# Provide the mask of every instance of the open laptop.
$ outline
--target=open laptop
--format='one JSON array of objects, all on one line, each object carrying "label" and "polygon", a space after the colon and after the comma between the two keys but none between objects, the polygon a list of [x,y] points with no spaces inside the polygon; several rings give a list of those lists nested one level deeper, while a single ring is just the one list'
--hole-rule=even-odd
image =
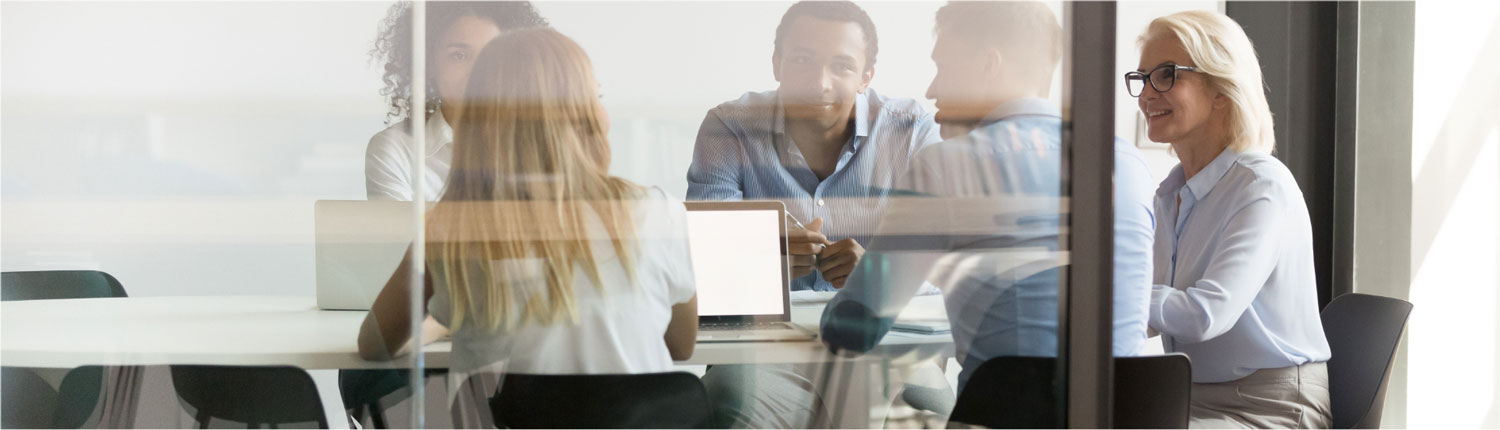
[{"label": "open laptop", "polygon": [[790,268],[787,252],[785,207],[780,201],[740,201],[736,202],[687,202],[687,223],[697,291],[700,324],[698,342],[791,341],[814,339],[814,333],[791,323],[790,300]]},{"label": "open laptop", "polygon": [[387,201],[356,201],[320,200],[314,206],[316,291],[318,308],[326,310],[369,310],[376,297],[400,263],[415,236],[414,214],[411,202]]}]

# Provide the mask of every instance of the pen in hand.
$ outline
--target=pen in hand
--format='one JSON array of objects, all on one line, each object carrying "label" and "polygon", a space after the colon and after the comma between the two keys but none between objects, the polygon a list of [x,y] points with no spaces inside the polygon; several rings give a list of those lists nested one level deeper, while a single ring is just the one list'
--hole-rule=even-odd
[{"label": "pen in hand", "polygon": [[[789,253],[793,261],[793,278],[799,278],[817,270],[820,259],[819,255],[828,244],[826,237],[821,240],[816,240],[823,235],[816,230],[821,228],[821,219],[813,220],[814,228],[810,228],[799,221],[789,213],[785,215],[788,224],[800,230],[801,234],[788,234],[799,240],[789,240]],[[806,259],[804,264],[799,264],[798,259]],[[805,272],[798,270],[805,267]],[[798,247],[805,244],[806,248]]]}]

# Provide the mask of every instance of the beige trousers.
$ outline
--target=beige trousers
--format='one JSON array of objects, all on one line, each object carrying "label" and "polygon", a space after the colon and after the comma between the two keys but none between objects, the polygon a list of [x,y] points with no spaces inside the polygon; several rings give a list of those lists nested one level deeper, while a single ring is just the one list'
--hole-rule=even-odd
[{"label": "beige trousers", "polygon": [[1262,369],[1238,380],[1220,383],[1192,384],[1190,428],[1326,428],[1331,426],[1329,386],[1326,363],[1318,362],[1276,369]]}]

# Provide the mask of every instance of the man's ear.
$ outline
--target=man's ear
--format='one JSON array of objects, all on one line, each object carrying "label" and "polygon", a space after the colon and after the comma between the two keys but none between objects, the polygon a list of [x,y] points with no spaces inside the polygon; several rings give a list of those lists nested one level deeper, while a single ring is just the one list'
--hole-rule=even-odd
[{"label": "man's ear", "polygon": [[859,92],[862,93],[868,88],[875,74],[875,69],[872,65],[863,72],[862,76],[862,80]]},{"label": "man's ear", "polygon": [[779,74],[780,72],[781,58],[779,53],[773,53],[772,58],[773,76],[777,82],[781,81]]},{"label": "man's ear", "polygon": [[997,79],[1001,78],[1002,72],[1002,68],[1006,59],[1002,56],[999,49],[993,48],[987,48],[979,51],[979,55],[983,58],[985,75],[993,79]]}]

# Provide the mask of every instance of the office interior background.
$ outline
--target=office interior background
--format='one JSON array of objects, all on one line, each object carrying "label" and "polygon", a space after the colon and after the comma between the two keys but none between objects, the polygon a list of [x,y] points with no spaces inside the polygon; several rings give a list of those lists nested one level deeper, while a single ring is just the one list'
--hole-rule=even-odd
[{"label": "office interior background", "polygon": [[[364,199],[364,153],[370,136],[387,126],[379,71],[368,52],[390,2],[6,2],[0,5],[0,69],[4,126],[0,134],[0,269],[7,271],[90,269],[108,272],[123,282],[131,297],[274,295],[314,295],[313,201]],[[1500,174],[1500,2],[1370,2],[1343,4],[1131,1],[1117,4],[1114,49],[1089,48],[1115,55],[1113,76],[1136,68],[1136,37],[1152,18],[1187,9],[1224,10],[1246,27],[1266,68],[1283,67],[1283,74],[1267,72],[1278,128],[1292,127],[1278,154],[1294,168],[1325,238],[1319,288],[1326,294],[1364,292],[1406,299],[1415,305],[1388,392],[1383,427],[1500,428]],[[581,43],[592,59],[612,121],[613,173],[682,197],[695,136],[705,110],[748,91],[773,89],[771,35],[788,2],[540,2],[536,8],[556,29]],[[923,99],[932,74],[933,15],[941,2],[861,2],[880,30],[880,59],[872,86],[885,95]],[[1116,83],[1114,134],[1138,145],[1158,182],[1177,161],[1165,145],[1147,141],[1136,102]],[[1357,99],[1346,107],[1373,118],[1353,130],[1319,129],[1334,113],[1304,112],[1299,98],[1348,91],[1349,76],[1359,77]],[[1335,19],[1346,6],[1365,9],[1354,33],[1362,55],[1334,65],[1303,61],[1336,49],[1344,34],[1306,29],[1306,23]],[[1068,78],[1060,71],[1051,97],[1064,103]],[[141,419],[142,426],[182,426],[184,422]],[[1402,50],[1411,54],[1403,61],[1371,61]],[[1305,37],[1257,38],[1278,32]],[[1347,152],[1333,142],[1355,142]],[[1068,4],[1056,3],[1060,19]]]}]

